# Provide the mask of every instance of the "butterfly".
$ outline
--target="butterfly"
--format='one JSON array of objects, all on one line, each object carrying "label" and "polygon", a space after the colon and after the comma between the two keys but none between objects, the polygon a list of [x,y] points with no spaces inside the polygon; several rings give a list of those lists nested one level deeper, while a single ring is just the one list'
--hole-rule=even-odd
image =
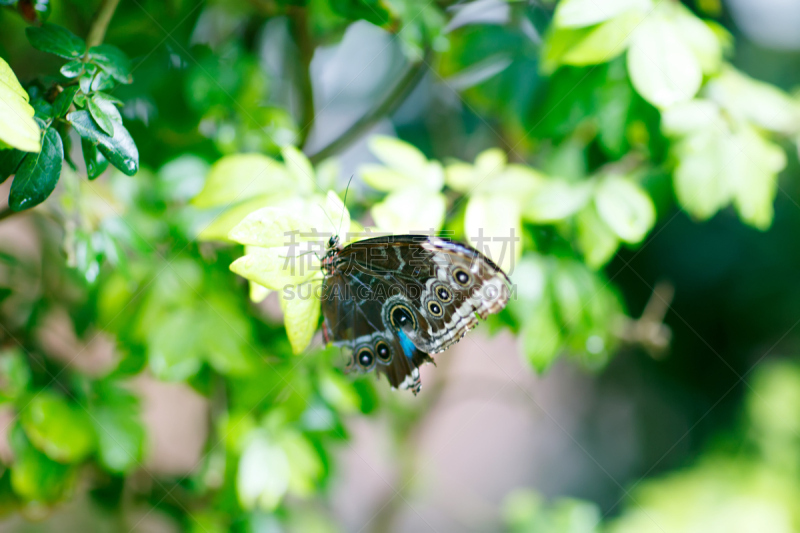
[{"label": "butterfly", "polygon": [[368,372],[375,371],[385,375],[393,388],[409,389],[416,395],[421,389],[419,366],[434,360],[429,356],[442,352],[457,342],[482,319],[503,309],[510,297],[509,280],[505,273],[489,259],[473,248],[445,238],[420,235],[399,235],[371,238],[342,246],[338,236],[330,237],[321,265],[324,275],[322,290],[323,335],[325,342],[351,350],[348,371]]}]

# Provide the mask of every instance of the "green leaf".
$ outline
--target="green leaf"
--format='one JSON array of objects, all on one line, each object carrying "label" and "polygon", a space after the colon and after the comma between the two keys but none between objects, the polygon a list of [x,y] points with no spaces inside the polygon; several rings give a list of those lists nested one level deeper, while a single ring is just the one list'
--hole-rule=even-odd
[{"label": "green leaf", "polygon": [[9,441],[15,458],[11,468],[10,482],[12,488],[17,495],[29,501],[51,503],[62,499],[74,484],[76,477],[76,472],[75,468],[52,460],[32,446],[19,424],[15,424],[11,429]]},{"label": "green leaf", "polygon": [[349,20],[356,20],[363,19],[377,26],[383,26],[389,23],[391,19],[390,13],[383,1],[379,0],[331,0],[330,5],[331,9],[336,13]]},{"label": "green leaf", "polygon": [[607,62],[620,55],[627,47],[633,31],[645,17],[645,13],[638,9],[634,9],[621,14],[605,22],[594,28],[576,43],[570,47],[561,59],[562,63],[577,66],[589,65]]},{"label": "green leaf", "polygon": [[680,102],[692,99],[699,89],[702,81],[702,71],[698,59],[683,39],[676,26],[662,15],[654,13],[644,20],[635,31],[632,37],[627,59],[628,70],[634,87],[641,96],[656,107],[665,108]]},{"label": "green leaf", "polygon": [[132,82],[130,61],[124,52],[112,45],[106,44],[97,45],[89,49],[89,59],[120,83],[128,84]]},{"label": "green leaf", "polygon": [[534,192],[533,196],[522,209],[522,216],[527,220],[537,223],[548,223],[558,221],[573,215],[584,207],[590,199],[591,189],[586,183],[573,183],[560,179],[550,179]]},{"label": "green leaf", "polygon": [[313,279],[308,283],[295,287],[295,291],[287,291],[281,286],[279,295],[281,308],[284,314],[284,323],[293,353],[299,354],[308,346],[319,325],[320,308],[319,293],[321,286],[321,280]]},{"label": "green leaf", "polygon": [[100,176],[108,167],[109,163],[107,159],[102,155],[98,149],[97,145],[82,137],[81,142],[82,152],[87,171],[88,179],[93,180]]},{"label": "green leaf", "polygon": [[766,140],[754,128],[742,128],[737,134],[730,146],[729,164],[725,169],[730,171],[730,179],[733,190],[732,200],[743,222],[763,231],[770,227],[773,217],[773,203],[778,190],[777,175],[786,165],[786,156],[781,147]]},{"label": "green leaf", "polygon": [[238,154],[223,157],[213,164],[207,176],[204,188],[191,202],[195,207],[204,208],[210,208],[220,206],[229,206],[258,196],[283,194],[293,189],[294,185],[284,166],[273,159],[260,154]]},{"label": "green leaf", "polygon": [[[155,376],[162,380],[174,382],[184,381],[198,372],[203,363],[202,352],[193,333],[199,322],[198,315],[192,308],[169,313],[163,317],[159,323],[151,326],[148,332],[148,359],[149,365]],[[176,332],[186,332],[177,336]]]},{"label": "green leaf", "polygon": [[53,116],[60,117],[66,114],[73,102],[75,95],[79,90],[79,86],[68,86],[60,93],[52,104],[53,110]]},{"label": "green leaf", "polygon": [[731,197],[731,188],[723,169],[723,160],[726,142],[724,131],[720,128],[710,128],[697,131],[681,140],[676,146],[674,151],[678,161],[673,177],[674,186],[677,199],[682,208],[699,220],[708,219],[729,202]]},{"label": "green leaf", "polygon": [[86,45],[84,41],[65,28],[52,24],[44,24],[40,27],[29,27],[25,30],[27,38],[33,47],[41,51],[67,58],[78,58],[84,55],[86,51]]},{"label": "green leaf", "polygon": [[291,253],[286,247],[264,248],[256,246],[247,246],[245,255],[234,261],[230,266],[231,271],[271,290],[282,291],[287,287],[306,282],[312,277],[318,274],[318,261],[314,265],[315,259],[305,256],[296,258],[287,256]]},{"label": "green leaf", "polygon": [[414,188],[392,192],[381,202],[372,206],[371,213],[377,227],[383,231],[388,231],[399,234],[416,231],[431,232],[440,230],[444,221],[446,206],[446,201],[444,195],[440,193],[433,194],[429,192],[424,193]]},{"label": "green leaf", "polygon": [[388,192],[410,187],[415,187],[437,192],[444,186],[444,171],[438,162],[429,162],[422,152],[412,145],[408,143],[392,137],[382,136],[373,136],[368,143],[371,151],[386,165],[393,171],[401,176],[398,180],[394,174],[391,179],[383,179],[377,169],[375,165],[366,165],[359,170],[369,185],[379,190]]},{"label": "green leaf", "polygon": [[719,39],[712,29],[702,20],[696,16],[682,4],[676,3],[671,7],[675,10],[674,21],[678,32],[697,58],[703,73],[712,74],[718,71],[722,62],[722,47]]},{"label": "green leaf", "polygon": [[[530,363],[536,371],[541,373],[548,369],[559,353],[561,346],[561,330],[555,319],[551,305],[541,305],[530,313],[523,325],[520,334],[523,352]],[[545,304],[549,303],[549,300],[545,300]]]},{"label": "green leaf", "polygon": [[310,496],[316,488],[316,482],[322,474],[323,468],[319,455],[309,441],[301,433],[294,431],[285,431],[278,435],[277,442],[286,455],[289,465],[290,473],[288,491],[300,497]]},{"label": "green leaf", "polygon": [[612,258],[619,246],[619,240],[616,235],[601,219],[593,205],[589,205],[576,216],[577,243],[588,266],[595,269],[602,267]]},{"label": "green leaf", "polygon": [[[95,122],[106,135],[113,136],[114,134],[114,123],[109,115],[98,105],[97,98],[91,96],[87,101],[87,108]],[[113,104],[110,105],[113,109]]]},{"label": "green leaf", "polygon": [[146,434],[140,420],[140,411],[137,398],[120,387],[104,383],[96,393],[97,401],[91,404],[90,411],[97,436],[97,448],[98,458],[103,467],[112,472],[125,473],[135,469],[143,458]]},{"label": "green leaf", "polygon": [[600,2],[593,0],[564,0],[558,3],[553,22],[556,27],[563,28],[573,28],[589,26],[611,19],[627,11],[635,9],[642,12],[650,8],[653,3],[649,0],[604,0]]},{"label": "green leaf", "polygon": [[480,194],[471,196],[467,205],[464,217],[464,232],[471,245],[490,259],[506,272],[510,272],[521,256],[522,250],[521,238],[522,232],[520,212],[520,206],[515,197],[504,194]]},{"label": "green leaf", "polygon": [[628,179],[617,176],[609,176],[602,179],[595,192],[595,206],[600,217],[616,234],[622,240],[629,243],[637,243],[643,240],[655,222],[655,209],[651,198],[636,184]]},{"label": "green leaf", "polygon": [[60,69],[60,73],[67,78],[76,78],[84,72],[84,66],[85,64],[81,61],[70,61],[62,66]]},{"label": "green leaf", "polygon": [[60,176],[64,155],[61,137],[54,128],[49,128],[44,132],[42,148],[39,153],[27,155],[18,169],[11,187],[9,198],[9,207],[15,211],[21,211],[35,206],[42,202],[53,192]]},{"label": "green leaf", "polygon": [[19,349],[10,349],[0,352],[0,401],[4,402],[13,401],[21,397],[27,390],[31,380],[31,373],[30,368],[26,359]]},{"label": "green leaf", "polygon": [[78,406],[70,403],[60,396],[47,390],[38,393],[23,410],[20,415],[21,424],[33,445],[53,460],[63,463],[77,463],[87,456],[95,449],[95,434],[89,418],[84,410]]},{"label": "green leaf", "polygon": [[287,170],[296,183],[299,191],[307,193],[314,192],[316,185],[314,169],[305,154],[293,146],[287,145],[280,150]]},{"label": "green leaf", "polygon": [[15,174],[20,164],[27,154],[26,152],[14,149],[7,149],[3,150],[0,150],[0,183],[2,183],[11,175]]},{"label": "green leaf", "polygon": [[252,435],[240,459],[236,479],[236,488],[240,503],[244,509],[250,509],[259,508],[266,511],[271,511],[276,508],[289,488],[291,474],[289,461],[283,448],[276,443],[260,430],[256,430]]},{"label": "green leaf", "polygon": [[29,99],[28,93],[22,88],[12,70],[4,60],[0,57],[0,148],[12,147],[27,152],[37,152],[41,149],[40,140],[41,133],[39,127],[33,118],[35,109],[28,103]]},{"label": "green leaf", "polygon": [[110,163],[127,175],[132,176],[138,171],[139,157],[138,150],[133,140],[127,130],[122,124],[115,124],[113,137],[107,135],[99,129],[90,115],[89,111],[82,110],[73,112],[67,115],[67,119],[81,137],[97,145],[100,151]]}]

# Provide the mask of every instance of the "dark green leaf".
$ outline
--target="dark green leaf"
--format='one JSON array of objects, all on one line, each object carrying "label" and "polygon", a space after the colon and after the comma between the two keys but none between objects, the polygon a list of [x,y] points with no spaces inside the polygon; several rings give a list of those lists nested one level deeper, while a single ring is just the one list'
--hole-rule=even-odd
[{"label": "dark green leaf", "polygon": [[83,56],[86,51],[86,46],[84,41],[65,28],[52,24],[45,24],[40,27],[30,27],[26,28],[26,36],[33,47],[41,51],[54,54],[66,58],[77,58]]},{"label": "dark green leaf", "polygon": [[348,19],[353,20],[363,19],[376,25],[381,26],[388,24],[391,18],[389,12],[381,0],[331,0],[331,7],[336,13]]},{"label": "dark green leaf", "polygon": [[78,111],[68,114],[67,119],[73,126],[80,136],[97,145],[100,151],[112,165],[128,175],[134,175],[138,170],[138,150],[132,138],[122,124],[115,124],[113,138],[107,135],[95,124],[88,111]]},{"label": "dark green leaf", "polygon": [[55,117],[63,116],[68,111],[79,88],[73,85],[65,88],[58,96],[52,105],[52,110]]},{"label": "dark green leaf", "polygon": [[14,149],[7,149],[3,150],[0,150],[0,183],[3,183],[9,176],[14,174],[27,153]]},{"label": "dark green leaf", "polygon": [[84,64],[80,61],[72,61],[63,65],[60,70],[61,74],[68,78],[74,78],[78,76],[83,72],[84,68]]},{"label": "dark green leaf", "polygon": [[20,422],[32,444],[50,458],[61,463],[72,463],[79,462],[91,453],[95,447],[95,434],[89,417],[84,409],[69,402],[61,396],[49,390],[43,390],[33,397],[20,414]]},{"label": "dark green leaf", "polygon": [[12,294],[12,290],[10,288],[4,287],[0,287],[0,303]]},{"label": "dark green leaf", "polygon": [[18,169],[11,187],[9,198],[9,205],[12,210],[19,211],[30,208],[42,202],[52,193],[59,179],[64,155],[62,141],[60,136],[54,128],[48,128],[44,134],[42,142],[42,150],[38,153],[29,153]]},{"label": "dark green leaf", "polygon": [[132,82],[130,62],[125,53],[115,46],[106,44],[95,46],[89,50],[89,58],[101,68],[119,82],[127,84]]},{"label": "dark green leaf", "polygon": [[82,137],[81,143],[84,161],[86,165],[88,178],[92,180],[101,175],[108,167],[108,161],[99,151],[97,145]]},{"label": "dark green leaf", "polygon": [[96,98],[92,97],[87,100],[87,108],[95,122],[107,135],[113,136],[114,132],[114,125],[112,120],[98,104]]}]

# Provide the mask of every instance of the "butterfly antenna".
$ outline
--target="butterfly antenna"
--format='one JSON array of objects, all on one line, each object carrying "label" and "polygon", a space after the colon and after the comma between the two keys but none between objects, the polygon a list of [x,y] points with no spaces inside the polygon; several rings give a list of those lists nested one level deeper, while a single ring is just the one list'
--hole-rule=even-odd
[{"label": "butterfly antenna", "polygon": [[339,235],[341,232],[341,227],[343,220],[344,213],[346,209],[346,201],[349,188],[350,185],[354,176],[355,175],[351,175],[351,177],[349,180],[345,191],[343,203],[343,209],[340,217],[340,221],[339,226],[337,232]]},{"label": "butterfly antenna", "polygon": [[317,204],[320,208],[324,214],[331,224],[332,229],[334,226],[335,228],[335,224],[329,216],[324,208],[321,204]]}]

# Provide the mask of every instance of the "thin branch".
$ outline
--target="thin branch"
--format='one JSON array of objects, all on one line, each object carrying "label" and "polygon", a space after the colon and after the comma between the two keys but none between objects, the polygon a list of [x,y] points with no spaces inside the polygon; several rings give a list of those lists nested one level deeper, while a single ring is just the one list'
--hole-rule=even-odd
[{"label": "thin branch", "polygon": [[87,43],[87,48],[101,44],[104,39],[106,31],[120,0],[104,0],[94,18],[86,39]]},{"label": "thin branch", "polygon": [[391,115],[404,101],[421,80],[431,59],[432,51],[428,47],[423,58],[415,64],[410,65],[406,72],[390,93],[374,108],[366,113],[341,135],[317,152],[309,156],[310,161],[315,164],[342,150],[357,140],[377,122],[385,116]]},{"label": "thin branch", "polygon": [[298,6],[290,6],[288,12],[290,20],[291,31],[300,56],[299,80],[301,99],[301,105],[299,121],[300,131],[300,138],[297,144],[302,147],[312,127],[315,115],[313,96],[313,90],[310,73],[310,66],[314,51],[314,45],[308,29],[308,18],[306,9]]}]

